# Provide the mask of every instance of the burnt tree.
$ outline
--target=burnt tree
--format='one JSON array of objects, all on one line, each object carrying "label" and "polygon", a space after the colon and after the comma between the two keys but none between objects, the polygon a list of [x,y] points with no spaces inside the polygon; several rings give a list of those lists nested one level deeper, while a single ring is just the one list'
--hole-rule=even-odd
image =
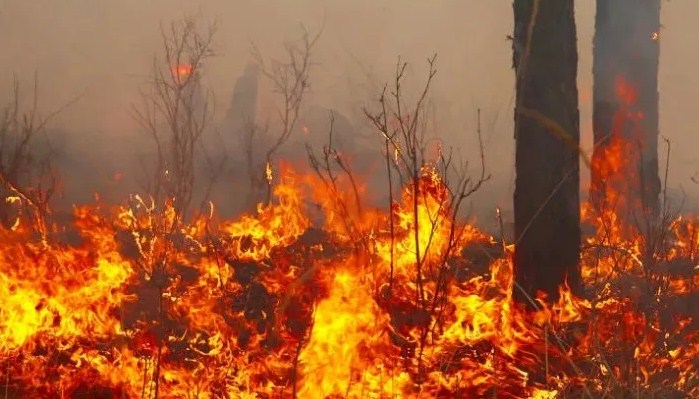
[{"label": "burnt tree", "polygon": [[227,126],[238,139],[246,134],[245,130],[253,129],[257,115],[259,76],[259,65],[250,62],[246,67],[243,74],[236,81],[230,107],[226,115],[226,122]]},{"label": "burnt tree", "polygon": [[[632,225],[658,216],[660,210],[659,197],[661,186],[658,171],[658,83],[660,8],[660,0],[597,0],[595,25],[593,75],[593,127],[595,147],[593,155],[590,197],[598,209],[603,205],[616,207],[625,224]],[[615,157],[609,152],[620,152],[623,156],[622,165],[609,165]],[[618,201],[608,197],[612,193],[618,194]]]},{"label": "burnt tree", "polygon": [[515,296],[522,303],[531,304],[527,296],[534,297],[538,291],[543,291],[553,300],[558,299],[558,287],[566,281],[575,292],[580,284],[579,259],[581,238],[579,196],[579,127],[578,94],[576,83],[577,67],[576,31],[573,0],[514,0],[514,13],[513,61],[516,74],[516,107],[515,111],[516,173],[514,204],[516,241],[515,250],[515,278],[518,285],[515,289]]}]

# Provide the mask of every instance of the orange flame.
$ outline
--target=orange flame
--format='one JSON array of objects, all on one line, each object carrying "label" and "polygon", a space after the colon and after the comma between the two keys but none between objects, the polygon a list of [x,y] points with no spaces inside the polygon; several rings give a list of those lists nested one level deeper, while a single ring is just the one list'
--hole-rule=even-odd
[{"label": "orange flame", "polygon": [[173,77],[175,77],[177,81],[183,81],[188,79],[194,72],[194,66],[190,64],[186,63],[179,63],[181,64],[174,65],[171,70]]},{"label": "orange flame", "polygon": [[[649,271],[635,237],[628,239],[599,225],[599,233],[586,241],[593,249],[605,245],[606,251],[585,250],[582,263],[586,283],[602,287],[594,300],[577,298],[563,286],[559,302],[528,314],[511,299],[514,286],[511,255],[495,239],[469,224],[455,223],[450,214],[450,191],[433,168],[424,168],[417,182],[409,182],[389,211],[362,211],[351,203],[349,184],[338,178],[336,191],[314,175],[302,175],[281,164],[273,191],[275,202],[258,206],[256,213],[216,224],[203,217],[171,231],[175,212],[170,203],[163,213],[136,196],[131,206],[116,207],[111,213],[92,207],[76,207],[74,224],[54,231],[56,238],[44,244],[32,237],[32,225],[24,222],[15,231],[0,229],[0,378],[14,397],[91,397],[140,398],[157,396],[161,398],[243,398],[490,397],[549,398],[603,388],[614,381],[632,381],[636,390],[653,391],[660,384],[691,395],[699,395],[695,363],[699,350],[696,321],[671,303],[698,290],[697,269],[690,269],[681,277],[670,266],[651,293],[635,282]],[[673,246],[657,256],[678,264],[695,265],[699,246],[697,221],[679,219],[672,225]],[[326,216],[321,224],[312,224],[306,199],[319,203]],[[663,296],[664,312],[647,312],[637,303]],[[467,254],[475,248],[484,258]],[[479,261],[488,266],[479,272]]]}]

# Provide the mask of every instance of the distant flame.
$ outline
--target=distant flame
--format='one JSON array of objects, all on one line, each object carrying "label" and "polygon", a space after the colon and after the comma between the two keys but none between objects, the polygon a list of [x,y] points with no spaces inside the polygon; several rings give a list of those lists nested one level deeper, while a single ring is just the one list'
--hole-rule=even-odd
[{"label": "distant flame", "polygon": [[177,65],[173,66],[171,72],[176,79],[181,80],[185,80],[190,77],[194,70],[194,67],[190,64],[186,63],[182,63]]}]

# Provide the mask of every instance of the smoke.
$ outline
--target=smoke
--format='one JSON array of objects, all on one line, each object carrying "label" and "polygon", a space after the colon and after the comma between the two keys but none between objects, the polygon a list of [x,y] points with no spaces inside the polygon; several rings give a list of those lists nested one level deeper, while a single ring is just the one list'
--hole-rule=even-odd
[{"label": "smoke", "polygon": [[[88,180],[111,182],[94,187],[118,187],[113,181],[115,173],[125,173],[125,182],[139,172],[133,155],[149,144],[130,114],[131,104],[137,101],[139,87],[146,81],[155,53],[161,50],[160,26],[190,14],[203,23],[216,20],[219,26],[214,45],[217,55],[206,64],[206,80],[215,93],[217,123],[225,119],[236,82],[252,59],[250,49],[253,41],[267,59],[283,57],[283,42],[299,37],[301,23],[312,33],[323,28],[311,71],[311,90],[305,104],[339,111],[354,125],[367,129],[361,110],[376,99],[385,82],[393,80],[398,55],[410,64],[407,91],[420,89],[427,76],[426,57],[438,53],[437,74],[430,106],[436,121],[431,127],[447,146],[453,146],[464,159],[471,159],[477,174],[476,110],[481,109],[487,168],[494,178],[475,198],[475,212],[492,219],[496,205],[509,209],[514,182],[512,119],[515,74],[511,69],[511,47],[506,38],[512,31],[511,1],[415,0],[340,0],[254,1],[127,0],[107,2],[88,0],[5,0],[0,7],[0,93],[10,93],[13,73],[29,89],[35,72],[39,73],[40,109],[47,114],[79,95],[81,99],[53,121],[52,127],[65,132],[72,168],[62,176],[64,181],[79,180],[90,195]],[[694,0],[663,3],[661,41],[661,133],[673,142],[670,186],[685,189],[691,196],[699,195],[699,189],[689,179],[699,168],[699,159],[690,143],[697,132],[693,119],[695,98],[699,95],[699,79],[692,63],[699,32],[691,24],[699,6]],[[577,11],[580,54],[579,82],[583,148],[591,149],[591,83],[594,1],[578,2]],[[257,111],[273,117],[272,92],[260,85]],[[72,175],[89,169],[95,176]]]}]

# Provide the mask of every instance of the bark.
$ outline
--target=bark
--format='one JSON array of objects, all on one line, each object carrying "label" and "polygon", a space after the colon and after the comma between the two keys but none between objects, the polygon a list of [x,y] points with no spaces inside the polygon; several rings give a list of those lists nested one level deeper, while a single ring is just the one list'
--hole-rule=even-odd
[{"label": "bark", "polygon": [[[516,78],[515,138],[516,142],[516,175],[514,199],[515,223],[515,278],[520,287],[532,298],[541,290],[552,300],[558,299],[558,287],[566,282],[577,293],[580,286],[579,257],[581,240],[579,190],[579,123],[577,78],[577,43],[573,0],[514,0],[515,27],[513,44]],[[522,291],[516,287],[515,296],[521,303],[530,303]]]},{"label": "bark", "polygon": [[[595,24],[593,75],[593,127],[595,147],[591,177],[590,198],[596,207],[615,208],[624,224],[631,225],[644,221],[643,217],[650,216],[652,220],[659,215],[659,197],[661,186],[658,170],[658,87],[660,0],[597,0],[597,10]],[[615,162],[614,152],[621,153],[621,165],[611,165]],[[612,201],[611,195],[620,197]]]}]

